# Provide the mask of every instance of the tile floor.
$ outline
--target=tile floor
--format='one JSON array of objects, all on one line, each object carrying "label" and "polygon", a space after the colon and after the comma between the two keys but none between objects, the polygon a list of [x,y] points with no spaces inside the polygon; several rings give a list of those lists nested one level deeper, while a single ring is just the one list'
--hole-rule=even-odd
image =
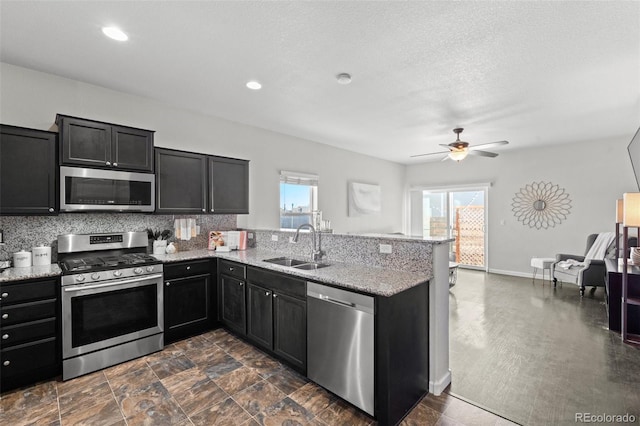
[{"label": "tile floor", "polygon": [[[11,391],[0,396],[0,424],[5,425],[231,425],[365,425],[376,424],[374,420],[316,385],[259,350],[223,330],[218,330],[168,345],[163,351],[65,382],[55,381],[44,382],[28,388]],[[405,419],[402,425],[507,425],[513,423],[445,393],[437,397],[428,394]]]}]

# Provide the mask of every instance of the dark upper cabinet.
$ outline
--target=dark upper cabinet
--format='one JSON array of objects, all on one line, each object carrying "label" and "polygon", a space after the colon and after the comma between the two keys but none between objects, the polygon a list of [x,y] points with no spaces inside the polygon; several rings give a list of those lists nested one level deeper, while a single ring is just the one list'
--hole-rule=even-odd
[{"label": "dark upper cabinet", "polygon": [[156,213],[182,214],[205,213],[207,209],[207,166],[206,157],[200,154],[186,152],[160,148],[156,148],[155,153],[156,179]]},{"label": "dark upper cabinet", "polygon": [[212,290],[211,281],[211,269],[209,260],[180,262],[166,265],[164,269],[165,278],[164,297],[164,330],[166,343],[181,339],[204,331],[210,328],[215,316],[212,311],[213,307],[211,294]]},{"label": "dark upper cabinet", "polygon": [[155,148],[156,187],[156,212],[168,214],[194,214],[199,213],[228,214],[237,214],[248,213],[248,196],[249,192],[248,181],[249,162],[245,160],[233,159],[163,148]]},{"label": "dark upper cabinet", "polygon": [[248,161],[244,160],[216,157],[209,156],[209,167],[209,208],[211,213],[226,214],[249,214],[249,172]]},{"label": "dark upper cabinet", "polygon": [[57,138],[56,133],[5,125],[0,125],[0,214],[33,215],[46,215],[57,214],[58,208]]},{"label": "dark upper cabinet", "polygon": [[134,128],[58,114],[56,118],[60,137],[60,161],[62,165],[95,167],[96,168],[128,170],[142,172],[153,172],[153,131]]},{"label": "dark upper cabinet", "polygon": [[257,344],[268,349],[272,349],[273,335],[273,321],[272,292],[265,288],[248,283],[247,288],[247,336]]}]

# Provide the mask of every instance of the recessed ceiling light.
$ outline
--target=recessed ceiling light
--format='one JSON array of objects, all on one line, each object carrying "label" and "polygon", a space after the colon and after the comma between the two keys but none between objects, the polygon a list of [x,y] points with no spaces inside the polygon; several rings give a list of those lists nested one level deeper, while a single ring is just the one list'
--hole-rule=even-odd
[{"label": "recessed ceiling light", "polygon": [[255,81],[250,81],[246,83],[246,87],[253,90],[259,90],[263,87],[262,86],[259,82]]},{"label": "recessed ceiling light", "polygon": [[116,27],[110,26],[112,27],[104,27],[103,26],[102,31],[104,34],[112,39],[119,41],[126,41],[128,40],[128,36],[123,31]]},{"label": "recessed ceiling light", "polygon": [[351,75],[347,73],[341,73],[336,76],[336,78],[338,83],[344,85],[350,84],[351,80]]}]

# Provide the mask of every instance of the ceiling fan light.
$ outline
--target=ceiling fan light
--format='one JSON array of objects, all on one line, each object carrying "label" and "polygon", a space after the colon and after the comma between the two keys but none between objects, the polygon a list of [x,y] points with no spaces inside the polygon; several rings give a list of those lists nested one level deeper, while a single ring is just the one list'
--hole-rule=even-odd
[{"label": "ceiling fan light", "polygon": [[465,149],[455,149],[450,151],[448,155],[451,159],[458,162],[464,159],[468,154],[468,149],[464,148]]}]

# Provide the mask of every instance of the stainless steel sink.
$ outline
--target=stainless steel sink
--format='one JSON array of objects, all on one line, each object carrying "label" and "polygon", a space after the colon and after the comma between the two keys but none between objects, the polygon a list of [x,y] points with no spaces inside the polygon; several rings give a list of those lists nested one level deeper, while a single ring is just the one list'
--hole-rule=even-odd
[{"label": "stainless steel sink", "polygon": [[329,266],[329,264],[322,263],[318,263],[312,262],[314,263],[306,263],[295,266],[293,267],[297,269],[308,270],[315,270],[321,268],[323,268]]},{"label": "stainless steel sink", "polygon": [[294,268],[304,270],[314,270],[325,267],[329,266],[329,264],[316,262],[306,261],[284,257],[279,257],[277,258],[265,259],[262,261],[266,262],[280,265]]},{"label": "stainless steel sink", "polygon": [[285,257],[277,257],[279,258],[274,258],[262,260],[265,262],[292,267],[309,263],[308,261],[304,261]]}]

